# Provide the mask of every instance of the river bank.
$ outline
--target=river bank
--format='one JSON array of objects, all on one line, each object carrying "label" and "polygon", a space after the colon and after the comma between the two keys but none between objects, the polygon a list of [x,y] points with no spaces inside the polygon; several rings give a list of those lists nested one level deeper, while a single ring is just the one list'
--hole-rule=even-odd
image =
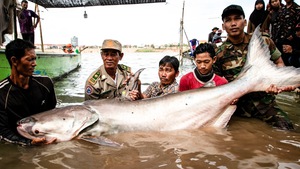
[{"label": "river bank", "polygon": [[[140,52],[145,53],[159,52],[166,53],[179,53],[179,47],[169,47],[165,48],[123,48],[123,53],[136,53]],[[82,50],[81,54],[82,53],[99,53],[101,48],[99,47],[87,47],[86,49]],[[63,52],[62,49],[45,49],[45,52],[52,53],[61,53]],[[182,50],[185,51],[189,49],[186,47]],[[38,51],[42,51],[39,49],[35,50]]]}]

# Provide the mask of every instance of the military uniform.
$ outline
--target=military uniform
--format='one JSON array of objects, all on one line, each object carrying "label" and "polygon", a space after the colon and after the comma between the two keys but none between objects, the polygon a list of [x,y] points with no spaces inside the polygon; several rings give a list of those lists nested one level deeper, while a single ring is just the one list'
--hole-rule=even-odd
[{"label": "military uniform", "polygon": [[[239,99],[237,104],[238,108],[235,114],[248,117],[255,117],[260,119],[274,126],[284,129],[293,129],[293,125],[288,118],[285,112],[282,111],[278,106],[275,101],[275,96],[268,94],[265,92],[254,92],[245,95]],[[217,60],[214,66],[215,72],[221,76],[223,76],[230,82],[234,80],[239,74],[246,61],[247,57],[248,47],[251,37],[249,34],[245,34],[245,37],[242,43],[235,45],[231,43],[228,38],[217,50]],[[280,58],[281,54],[279,50],[276,47],[274,43],[270,38],[263,34],[264,43],[268,44],[270,50],[271,60],[275,61]]]},{"label": "military uniform", "polygon": [[[289,37],[294,35],[295,33],[295,29],[296,25],[300,22],[300,6],[294,2],[293,2],[291,6],[287,7],[286,5],[282,7],[274,21],[271,32],[272,38],[274,42],[275,42],[278,49],[282,52],[283,52],[283,47],[281,46],[288,44],[287,42],[289,41],[288,39]],[[289,66],[291,65],[289,62],[289,55],[288,55],[284,53],[283,54],[282,58],[285,64]]]},{"label": "military uniform", "polygon": [[117,68],[116,75],[116,80],[112,79],[107,73],[104,67],[104,65],[101,66],[96,70],[89,76],[85,86],[85,100],[114,98],[122,95],[122,93],[125,89],[125,85],[124,82],[128,76],[129,76],[131,71],[130,67],[120,64],[119,63]]},{"label": "military uniform", "polygon": [[297,3],[293,2],[291,6],[288,8],[286,5],[282,7],[277,17],[276,17],[272,26],[271,35],[272,33],[272,38],[275,43],[280,43],[284,40],[291,36],[295,33],[295,25],[297,25],[300,21],[300,7]]}]

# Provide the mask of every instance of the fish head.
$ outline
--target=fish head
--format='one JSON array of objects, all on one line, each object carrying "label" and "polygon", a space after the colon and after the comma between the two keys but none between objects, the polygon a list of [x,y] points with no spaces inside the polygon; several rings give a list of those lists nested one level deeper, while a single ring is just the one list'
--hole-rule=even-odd
[{"label": "fish head", "polygon": [[17,124],[17,130],[19,134],[26,138],[30,139],[39,138],[45,138],[47,143],[54,139],[58,142],[66,141],[70,140],[74,138],[84,129],[92,125],[97,121],[99,117],[97,113],[93,110],[88,107],[81,105],[75,106],[68,106],[60,108],[56,108],[48,111],[37,114],[21,119]]},{"label": "fish head", "polygon": [[[23,136],[29,139],[34,139],[37,132],[38,135],[39,130],[38,132],[38,130],[34,132],[34,130],[32,130],[33,126],[35,126],[36,119],[35,119],[32,117],[28,117],[24,118],[17,122],[18,127],[17,128],[18,132]],[[21,129],[20,131],[18,130]],[[37,137],[39,136],[36,136],[36,138]]]}]

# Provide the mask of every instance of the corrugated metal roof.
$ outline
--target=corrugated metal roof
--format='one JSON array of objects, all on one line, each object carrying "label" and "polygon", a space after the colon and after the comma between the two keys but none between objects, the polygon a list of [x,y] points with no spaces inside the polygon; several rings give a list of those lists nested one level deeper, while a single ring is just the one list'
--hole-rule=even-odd
[{"label": "corrugated metal roof", "polygon": [[166,2],[166,0],[27,0],[46,8],[63,8],[78,7],[97,6],[116,5],[135,4],[154,3]]}]

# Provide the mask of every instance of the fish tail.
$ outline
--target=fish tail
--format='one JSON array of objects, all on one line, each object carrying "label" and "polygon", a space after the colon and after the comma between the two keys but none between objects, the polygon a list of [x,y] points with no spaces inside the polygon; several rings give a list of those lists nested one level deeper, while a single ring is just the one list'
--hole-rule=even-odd
[{"label": "fish tail", "polygon": [[[296,68],[292,66],[277,67],[270,59],[271,57],[269,48],[267,44],[265,43],[261,33],[258,26],[255,30],[253,34],[248,47],[248,51],[247,60],[238,78],[247,78],[246,81],[253,85],[253,91],[264,91],[272,84],[273,84],[279,87],[288,86],[292,85],[296,87],[300,87],[300,68]],[[244,75],[247,74],[247,76]]]}]

